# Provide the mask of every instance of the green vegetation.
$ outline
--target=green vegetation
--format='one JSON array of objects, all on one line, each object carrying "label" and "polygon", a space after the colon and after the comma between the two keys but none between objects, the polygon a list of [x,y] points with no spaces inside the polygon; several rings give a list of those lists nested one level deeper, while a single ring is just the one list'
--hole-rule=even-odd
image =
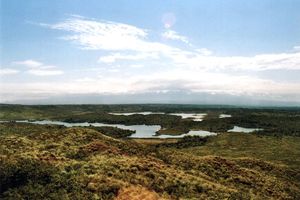
[{"label": "green vegetation", "polygon": [[159,143],[157,144],[157,148],[168,147],[179,148],[177,149],[184,148],[188,148],[197,146],[201,146],[205,144],[208,140],[209,137],[191,136],[186,136],[180,139],[175,142],[167,142]]},{"label": "green vegetation", "polygon": [[[76,127],[68,128],[56,125],[38,125],[26,123],[6,122],[0,123],[0,199],[107,199],[122,198],[132,199],[138,195],[146,195],[156,199],[300,199],[300,155],[299,110],[249,109],[227,108],[211,108],[173,105],[174,110],[179,111],[185,109],[190,112],[205,112],[209,115],[201,122],[196,122],[168,115],[152,115],[114,116],[106,113],[114,111],[135,112],[161,108],[155,111],[171,112],[172,106],[153,105],[145,106],[130,105],[126,106],[117,105],[97,106],[93,105],[79,106],[15,106],[2,105],[0,111],[1,120],[33,119],[51,119],[87,121],[107,120],[111,123],[124,120],[124,123],[134,124],[145,123],[159,124],[168,129],[179,130],[183,131],[200,128],[204,130],[224,132],[234,125],[266,129],[252,134],[234,133],[222,133],[216,136],[206,137],[185,137],[181,139],[133,139],[125,138],[133,132],[112,127]],[[232,114],[232,118],[217,119],[220,113]]]},{"label": "green vegetation", "polygon": [[[214,106],[180,105],[129,105],[44,105],[36,106],[8,105],[2,104],[0,107],[0,120],[58,120],[66,122],[99,122],[113,124],[138,125],[138,124],[155,125],[161,125],[162,129],[157,134],[170,134],[177,135],[186,133],[190,130],[204,130],[214,132],[225,132],[233,127],[234,125],[251,128],[261,128],[264,130],[259,132],[259,134],[280,136],[285,135],[300,136],[300,108],[255,108],[257,109]],[[207,113],[208,114],[202,122],[197,122],[187,119],[181,119],[181,117],[172,115],[166,115],[173,112]],[[112,115],[108,112],[144,112],[142,111],[164,112],[165,114],[157,114],[145,115],[137,114],[129,116],[119,115]],[[233,117],[219,119],[219,114],[229,114]]]},{"label": "green vegetation", "polygon": [[[170,143],[166,140],[160,143],[139,143],[134,140],[120,140],[109,137],[89,128],[67,128],[60,126],[37,125],[22,123],[0,123],[1,134],[0,139],[1,167],[0,171],[1,183],[1,199],[16,199],[20,198],[31,199],[111,199],[118,195],[124,188],[141,187],[153,192],[166,199],[184,198],[189,199],[204,199],[208,198],[217,199],[251,199],[281,198],[288,199],[298,199],[300,192],[299,187],[300,181],[299,160],[295,159],[300,157],[299,142],[287,137],[279,138],[268,136],[259,136],[247,134],[235,134],[231,137],[227,134],[207,138],[189,137]],[[270,152],[273,145],[280,142],[294,149],[281,148],[277,144],[277,150],[282,152],[274,157]],[[251,136],[251,141],[247,145],[243,144],[248,141]],[[236,143],[232,138],[237,138]],[[265,140],[270,142],[265,144]]]},{"label": "green vegetation", "polygon": [[128,137],[135,133],[135,131],[126,129],[122,129],[115,127],[106,126],[98,127],[90,126],[87,128],[95,130],[105,135],[116,138],[123,138]]}]

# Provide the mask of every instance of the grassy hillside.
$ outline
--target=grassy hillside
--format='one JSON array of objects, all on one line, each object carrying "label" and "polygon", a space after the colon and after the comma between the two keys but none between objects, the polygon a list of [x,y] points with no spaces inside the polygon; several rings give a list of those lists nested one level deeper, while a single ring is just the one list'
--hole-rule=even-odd
[{"label": "grassy hillside", "polygon": [[300,137],[295,137],[287,136],[281,137],[263,136],[254,134],[232,133],[225,133],[217,136],[209,138],[206,144],[202,146],[198,147],[192,147],[183,149],[182,151],[199,156],[212,155],[220,156],[228,158],[232,158],[251,157],[258,159],[274,162],[274,163],[286,165],[290,167],[298,168],[300,165]]},{"label": "grassy hillside", "polygon": [[224,134],[206,139],[192,138],[186,138],[179,140],[146,140],[117,139],[105,135],[98,131],[87,128],[67,128],[60,126],[37,125],[18,123],[0,123],[0,190],[0,198],[6,199],[129,199],[146,197],[150,199],[300,199],[299,142],[299,137],[285,137],[260,136],[248,134]]}]

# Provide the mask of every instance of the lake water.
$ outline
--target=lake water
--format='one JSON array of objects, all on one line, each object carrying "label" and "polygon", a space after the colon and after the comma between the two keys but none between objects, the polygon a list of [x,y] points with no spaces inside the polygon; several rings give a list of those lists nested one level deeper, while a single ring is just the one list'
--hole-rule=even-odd
[{"label": "lake water", "polygon": [[173,136],[171,135],[162,135],[156,136],[156,132],[161,129],[161,126],[157,125],[131,125],[115,124],[95,123],[90,123],[86,122],[82,123],[72,123],[57,121],[44,120],[40,121],[35,121],[21,120],[16,122],[30,123],[34,124],[47,125],[62,125],[68,127],[73,127],[77,126],[82,127],[94,126],[95,127],[108,126],[137,131],[129,137],[134,138],[180,138],[188,135],[195,136],[193,135],[201,136],[205,136],[216,135],[216,133],[206,131],[198,130],[189,131],[188,133],[180,135]]},{"label": "lake water", "polygon": [[202,121],[203,119],[207,114],[205,113],[171,113],[155,112],[138,112],[124,113],[120,113],[112,112],[108,114],[117,115],[123,115],[128,116],[136,114],[148,115],[153,114],[165,114],[179,116],[183,118],[183,119],[187,119],[189,118],[193,120],[194,121]]},{"label": "lake water", "polygon": [[188,132],[188,133],[180,135],[160,135],[155,137],[155,138],[159,137],[157,138],[181,138],[185,136],[203,136],[201,137],[208,136],[217,135],[217,133],[209,132],[210,131],[196,130],[192,130]]},{"label": "lake water", "polygon": [[220,113],[219,118],[228,118],[233,117],[231,115],[227,114],[221,114]]},{"label": "lake water", "polygon": [[166,114],[162,112],[137,112],[123,113],[110,112],[109,114],[116,115],[123,115],[128,116],[136,114],[146,115],[155,114]]},{"label": "lake water", "polygon": [[258,128],[245,128],[237,126],[234,126],[234,128],[227,131],[228,132],[241,132],[248,133],[256,131],[262,130],[264,129]]},{"label": "lake water", "polygon": [[192,119],[194,121],[202,121],[203,119],[207,114],[205,113],[169,113],[169,115],[174,115],[183,117],[181,118],[184,119]]}]

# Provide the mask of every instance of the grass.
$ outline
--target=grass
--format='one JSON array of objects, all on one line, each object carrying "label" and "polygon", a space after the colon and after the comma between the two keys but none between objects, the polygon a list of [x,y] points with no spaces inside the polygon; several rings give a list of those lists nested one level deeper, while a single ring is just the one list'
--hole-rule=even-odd
[{"label": "grass", "polygon": [[155,199],[159,198],[168,199],[300,199],[299,142],[299,137],[285,137],[261,136],[253,134],[247,134],[227,133],[205,139],[196,137],[173,140],[118,139],[105,135],[98,131],[87,128],[40,125],[21,123],[0,123],[0,165],[1,191],[0,198],[5,199],[121,199],[129,197],[133,199],[145,195]]},{"label": "grass", "polygon": [[211,155],[220,156],[228,158],[233,158],[250,157],[267,161],[271,161],[278,164],[286,165],[290,167],[298,168],[300,165],[300,138],[296,137],[286,136],[282,137],[262,136],[253,134],[239,133],[224,133],[217,136],[210,137],[205,145],[201,146],[186,148],[181,151],[200,156]]}]

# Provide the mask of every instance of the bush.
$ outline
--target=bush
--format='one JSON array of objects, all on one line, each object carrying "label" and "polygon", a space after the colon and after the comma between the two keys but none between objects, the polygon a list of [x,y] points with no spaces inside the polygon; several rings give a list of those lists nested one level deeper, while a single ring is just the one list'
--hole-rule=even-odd
[{"label": "bush", "polygon": [[1,162],[0,167],[0,192],[1,194],[6,191],[10,188],[14,188],[19,187],[25,185],[30,181],[37,183],[44,184],[45,184],[51,181],[52,177],[56,172],[57,170],[53,167],[46,164],[33,159],[19,159],[16,163],[12,162],[7,162],[3,160],[0,161]]},{"label": "bush", "polygon": [[38,160],[30,158],[18,158],[9,162],[5,160],[0,160],[0,198],[7,199],[20,199],[21,196],[23,200],[24,199],[66,199],[67,196],[71,199],[91,199],[93,193],[89,192],[85,189],[85,185],[78,180],[78,175],[73,173],[71,170],[71,173],[63,172],[56,167],[48,163],[42,162]]}]

